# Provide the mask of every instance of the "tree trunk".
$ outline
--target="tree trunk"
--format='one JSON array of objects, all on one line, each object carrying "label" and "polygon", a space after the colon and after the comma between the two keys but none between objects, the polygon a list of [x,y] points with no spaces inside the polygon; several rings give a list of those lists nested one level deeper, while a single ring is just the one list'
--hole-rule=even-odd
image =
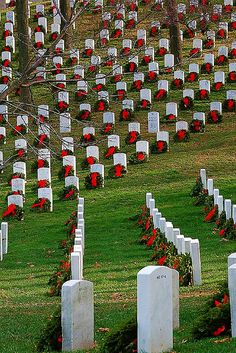
[{"label": "tree trunk", "polygon": [[[17,28],[18,38],[19,60],[19,71],[23,76],[25,71],[30,60],[30,50],[29,31],[28,26],[29,28],[28,17],[28,0],[17,0],[16,3]],[[21,87],[20,100],[22,104],[23,109],[29,110],[29,106],[27,104],[32,104],[32,99],[31,92],[29,87]]]},{"label": "tree trunk", "polygon": [[[60,0],[60,9],[63,16],[66,21],[66,22],[62,20],[64,19],[62,17],[61,26],[61,32],[68,21],[69,23],[69,21],[71,17],[71,13],[70,0]],[[64,37],[65,45],[65,49],[69,50],[72,49],[72,44],[73,30],[71,25],[67,30],[65,35]]]},{"label": "tree trunk", "polygon": [[178,15],[177,8],[177,1],[175,0],[167,0],[167,12],[170,24],[169,26],[170,42],[170,50],[173,55],[174,55],[175,61],[175,65],[182,65],[183,56],[182,55],[182,45]]}]

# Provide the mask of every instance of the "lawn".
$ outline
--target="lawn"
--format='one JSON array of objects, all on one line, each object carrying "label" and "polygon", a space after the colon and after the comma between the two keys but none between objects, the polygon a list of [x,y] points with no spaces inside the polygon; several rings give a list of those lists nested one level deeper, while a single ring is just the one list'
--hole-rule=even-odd
[{"label": "lawn", "polygon": [[[235,163],[236,129],[235,114],[224,114],[222,125],[207,125],[205,134],[191,135],[191,142],[178,144],[173,142],[174,126],[162,125],[162,129],[170,131],[170,152],[162,155],[151,155],[149,163],[136,166],[128,166],[128,175],[118,181],[105,178],[105,189],[89,191],[84,188],[84,178],[88,172],[82,171],[79,164],[84,159],[84,151],[80,148],[76,152],[80,182],[80,196],[85,198],[85,233],[84,278],[93,282],[95,299],[95,330],[96,348],[90,352],[99,352],[103,342],[108,333],[135,314],[136,306],[136,277],[139,270],[149,264],[150,252],[138,243],[139,231],[129,219],[145,203],[145,192],[152,192],[158,208],[166,219],[182,230],[181,234],[199,239],[201,252],[203,286],[180,288],[180,329],[175,332],[173,352],[178,353],[236,353],[236,342],[229,339],[224,340],[220,338],[193,341],[191,331],[206,301],[227,277],[227,256],[235,250],[235,241],[224,241],[216,234],[212,233],[213,225],[204,223],[202,208],[194,206],[189,194],[201,167],[206,169],[209,177],[214,178],[214,187],[219,188],[222,195],[236,203],[236,186]],[[9,227],[9,252],[0,265],[0,327],[0,353],[34,353],[38,338],[46,323],[60,302],[60,298],[54,298],[47,295],[49,289],[47,282],[63,256],[58,244],[66,235],[64,223],[77,205],[74,201],[64,202],[60,201],[57,194],[63,187],[63,182],[58,181],[57,175],[60,164],[57,159],[52,159],[52,182],[54,197],[54,210],[52,214],[35,214],[29,210],[37,195],[31,190],[36,181],[36,176],[29,170],[35,156],[30,154],[27,164],[27,177],[25,211],[25,218],[23,222],[11,221]],[[77,47],[82,50],[85,38],[93,34],[92,28],[88,26],[92,19],[91,14],[86,14],[79,22],[75,35]],[[2,212],[6,207],[5,196],[10,189],[6,181],[13,168],[10,164],[0,176],[0,207]],[[55,104],[51,90],[47,88],[34,88],[34,105],[47,102],[52,108]],[[227,85],[221,93],[211,92],[211,100],[205,103],[196,100],[194,111],[209,111],[209,102],[224,99],[226,90],[231,86]],[[138,112],[135,119],[141,123],[143,139],[147,139],[152,143],[156,136],[147,133],[147,112]],[[160,103],[155,102],[153,108],[163,116],[166,101],[179,101],[182,96],[182,91],[170,91],[168,99]],[[134,146],[125,146],[124,141],[127,131],[127,123],[117,123],[116,131],[121,136],[122,152],[134,152]],[[100,161],[105,164],[106,175],[113,162],[104,160],[103,155],[106,144],[103,137],[99,137]],[[82,125],[73,119],[71,135],[78,139],[82,132]],[[7,158],[12,153],[14,138],[9,134],[4,153]],[[61,142],[54,134],[51,140],[51,148],[59,151]],[[192,117],[192,112],[180,112],[180,118],[190,122]],[[71,102],[71,113],[74,118],[78,110],[78,103]],[[119,106],[111,101],[111,111],[115,112],[118,120]],[[95,113],[92,118],[95,123],[101,124],[101,114]],[[58,116],[52,113],[52,124],[55,128],[58,124]],[[136,30],[128,31],[127,38],[135,38]],[[191,45],[191,41],[187,40],[185,50],[186,57]],[[98,15],[93,22],[93,30],[98,29]],[[139,93],[131,93],[128,96],[138,101]],[[108,84],[109,93],[114,93],[114,85]],[[150,45],[157,45],[158,39],[149,40]],[[186,88],[198,88],[196,84],[186,84]],[[71,84],[68,86],[72,93],[76,86]],[[227,44],[230,46],[233,36],[232,32]],[[151,17],[143,22],[146,26],[151,21]],[[10,116],[10,121],[13,125],[16,117]],[[132,82],[132,74],[127,79],[128,84]],[[117,45],[117,41],[112,41],[110,46]],[[32,144],[33,136],[29,134],[29,140]],[[218,46],[223,45],[220,41],[215,50],[216,54]],[[98,53],[102,55],[102,49],[98,49]],[[153,84],[144,87],[154,88]],[[184,66],[187,71],[188,62]]]}]

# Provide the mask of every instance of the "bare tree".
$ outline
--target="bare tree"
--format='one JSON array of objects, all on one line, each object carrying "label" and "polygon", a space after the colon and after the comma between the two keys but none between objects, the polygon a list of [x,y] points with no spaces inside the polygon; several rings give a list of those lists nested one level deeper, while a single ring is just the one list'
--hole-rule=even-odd
[{"label": "bare tree", "polygon": [[180,30],[177,8],[177,1],[175,0],[167,0],[167,13],[169,25],[170,45],[170,50],[173,55],[174,55],[175,61],[175,65],[182,65],[183,56],[182,53],[182,46]]},{"label": "bare tree", "polygon": [[[17,0],[16,5],[17,27],[18,38],[19,60],[19,72],[24,79],[24,73],[26,70],[26,66],[30,61],[30,43],[29,33],[28,10],[28,0]],[[20,100],[23,105],[27,103],[31,103],[32,101],[31,92],[29,87],[21,87],[20,94]]]},{"label": "bare tree", "polygon": [[[62,17],[61,25],[61,29],[62,31],[66,24],[67,23],[70,21],[72,13],[72,10],[70,6],[70,0],[60,0],[60,6]],[[69,50],[72,48],[72,40],[73,32],[72,27],[69,27],[66,32],[64,37],[65,43],[65,48]]]}]

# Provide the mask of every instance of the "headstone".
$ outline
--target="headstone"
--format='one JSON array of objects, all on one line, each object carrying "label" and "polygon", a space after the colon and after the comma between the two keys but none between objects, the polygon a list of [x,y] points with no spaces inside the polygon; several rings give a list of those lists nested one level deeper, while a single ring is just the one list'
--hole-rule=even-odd
[{"label": "headstone", "polygon": [[93,283],[83,280],[71,280],[64,283],[62,287],[62,351],[69,351],[92,348],[94,344],[94,312],[93,289]]},{"label": "headstone", "polygon": [[[71,276],[72,280],[82,280],[83,278],[83,271],[82,262],[83,264],[82,253],[80,252],[72,252],[71,255]],[[78,246],[77,244],[76,246]]]},{"label": "headstone", "polygon": [[159,123],[159,112],[149,112],[148,115],[148,132],[151,133],[155,133],[159,132],[160,128]]},{"label": "headstone", "polygon": [[8,253],[8,223],[6,222],[2,222],[1,225],[2,244],[2,251],[3,255]]},{"label": "headstone", "polygon": [[146,193],[146,207],[149,208],[149,204],[151,198],[152,200],[152,193]]},{"label": "headstone", "polygon": [[201,169],[200,172],[200,176],[203,186],[204,189],[208,188],[207,187],[207,182],[206,171],[205,169]]},{"label": "headstone", "polygon": [[228,283],[230,302],[231,322],[231,333],[232,337],[236,337],[236,285],[235,287],[236,279],[236,264],[232,264],[228,269]]},{"label": "headstone", "polygon": [[213,179],[207,179],[207,185],[208,195],[211,196],[213,195],[213,188],[214,190],[213,183]]},{"label": "headstone", "polygon": [[137,278],[138,284],[137,302],[138,308],[137,320],[138,326],[138,353],[160,353],[170,351],[173,346],[173,301],[172,278],[172,269],[162,266],[148,266],[139,271]]},{"label": "headstone", "polygon": [[224,207],[226,215],[226,220],[229,220],[231,218],[232,204],[231,200],[229,199],[225,199],[224,203]]},{"label": "headstone", "polygon": [[228,258],[228,267],[229,267],[234,264],[236,264],[236,253],[233,253],[229,255]]},{"label": "headstone", "polygon": [[12,191],[21,191],[25,196],[25,180],[20,178],[15,178],[17,179],[12,179],[11,184]]},{"label": "headstone", "polygon": [[71,186],[75,186],[79,191],[79,178],[76,176],[69,176],[65,178],[65,187]]},{"label": "headstone", "polygon": [[200,253],[200,249],[199,240],[197,239],[192,239],[191,244],[191,257],[192,261],[193,277],[193,284],[196,285],[200,285],[202,284],[201,275],[201,264]]}]

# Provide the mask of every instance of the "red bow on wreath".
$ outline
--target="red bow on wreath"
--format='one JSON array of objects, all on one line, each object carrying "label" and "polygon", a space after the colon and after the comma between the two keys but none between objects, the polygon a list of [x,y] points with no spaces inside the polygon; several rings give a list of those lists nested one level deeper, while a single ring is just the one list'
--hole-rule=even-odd
[{"label": "red bow on wreath", "polygon": [[152,36],[156,36],[158,32],[158,31],[157,27],[153,26],[152,26],[150,31],[150,35]]},{"label": "red bow on wreath", "polygon": [[95,162],[95,158],[91,156],[89,156],[88,158],[87,156],[87,160],[86,158],[88,165],[93,165]]},{"label": "red bow on wreath", "polygon": [[160,47],[157,51],[157,55],[159,56],[163,56],[167,53],[167,49],[163,47]]},{"label": "red bow on wreath", "polygon": [[207,90],[203,89],[202,88],[199,92],[199,96],[201,100],[203,99],[207,99],[208,98],[208,94],[209,94]]},{"label": "red bow on wreath", "polygon": [[143,60],[144,63],[147,64],[151,62],[151,57],[149,55],[145,55],[142,60]]},{"label": "red bow on wreath", "polygon": [[125,55],[129,55],[130,54],[130,50],[132,50],[128,47],[124,47],[122,50],[122,54]]},{"label": "red bow on wreath", "polygon": [[183,140],[184,139],[186,135],[186,131],[184,130],[178,130],[177,135],[179,140]]},{"label": "red bow on wreath", "polygon": [[231,71],[229,74],[229,80],[233,82],[236,81],[236,71]]},{"label": "red bow on wreath", "polygon": [[60,111],[63,111],[67,109],[69,105],[67,105],[69,104],[63,101],[59,101],[58,103],[58,107]]},{"label": "red bow on wreath", "polygon": [[119,164],[118,164],[116,166],[115,164],[115,169],[114,173],[115,171],[115,176],[117,177],[121,177],[123,168],[123,166]]},{"label": "red bow on wreath", "polygon": [[137,159],[140,161],[144,161],[145,159],[145,154],[142,152],[138,152],[137,155]]},{"label": "red bow on wreath", "polygon": [[151,81],[156,80],[157,74],[155,71],[151,71],[149,72],[148,73],[148,80]]},{"label": "red bow on wreath", "polygon": [[219,118],[218,119],[219,112],[217,110],[213,110],[209,113],[211,120],[212,118],[212,121],[216,123],[217,122]]},{"label": "red bow on wreath", "polygon": [[195,56],[199,54],[200,53],[200,49],[198,48],[194,48],[190,51],[189,56]]},{"label": "red bow on wreath", "polygon": [[16,212],[16,205],[14,204],[10,204],[5,212],[4,212],[2,217],[4,218],[11,215],[14,216],[15,216]]},{"label": "red bow on wreath", "polygon": [[123,109],[122,112],[122,119],[124,120],[128,120],[130,117],[130,111],[127,109]]},{"label": "red bow on wreath", "polygon": [[51,34],[51,40],[54,41],[57,39],[58,35],[59,34],[55,32]]},{"label": "red bow on wreath", "polygon": [[105,158],[107,158],[113,155],[116,151],[116,147],[112,146],[110,148],[109,146],[107,153],[105,154]]},{"label": "red bow on wreath", "polygon": [[46,198],[42,198],[40,202],[38,203],[33,204],[31,207],[32,208],[38,208],[42,209],[45,204],[47,200]]},{"label": "red bow on wreath", "polygon": [[132,144],[136,142],[138,133],[136,132],[138,131],[133,131],[129,132],[129,143]]},{"label": "red bow on wreath", "polygon": [[136,23],[134,19],[132,19],[128,20],[128,22],[126,24],[126,28],[129,29],[134,28]]},{"label": "red bow on wreath", "polygon": [[197,79],[198,75],[196,72],[190,72],[187,78],[188,83],[189,82],[193,82]]},{"label": "red bow on wreath", "polygon": [[45,163],[46,162],[42,159],[38,159],[37,164],[38,169],[41,168],[43,168]]},{"label": "red bow on wreath", "polygon": [[158,152],[162,152],[165,146],[165,142],[160,140],[161,141],[157,141],[156,144],[157,150]]},{"label": "red bow on wreath", "polygon": [[25,152],[25,150],[23,149],[19,149],[17,152],[18,157],[21,158],[24,156]]},{"label": "red bow on wreath", "polygon": [[225,55],[219,55],[221,56],[217,57],[217,64],[220,65],[224,64],[225,63],[227,59]]},{"label": "red bow on wreath", "polygon": [[193,127],[194,131],[199,132],[201,128],[201,121],[196,119],[194,119],[193,123]]},{"label": "red bow on wreath", "polygon": [[8,67],[11,63],[11,61],[7,59],[5,59],[2,64],[4,67]]},{"label": "red bow on wreath", "polygon": [[89,48],[84,50],[86,51],[84,52],[85,56],[91,57],[90,56],[92,55],[93,51],[93,49]]},{"label": "red bow on wreath", "polygon": [[159,89],[155,95],[154,99],[155,98],[157,100],[163,99],[166,95],[167,93],[167,91],[163,89]]},{"label": "red bow on wreath", "polygon": [[76,190],[72,189],[65,195],[65,199],[67,199],[75,193],[75,191]]},{"label": "red bow on wreath", "polygon": [[106,108],[105,103],[102,101],[100,101],[98,102],[97,111],[104,111]]},{"label": "red bow on wreath", "polygon": [[145,44],[144,39],[141,38],[137,40],[135,44],[135,46],[136,48],[140,48]]},{"label": "red bow on wreath", "polygon": [[224,29],[222,28],[218,30],[217,35],[218,37],[222,39],[226,37],[226,33]]},{"label": "red bow on wreath", "polygon": [[41,42],[36,42],[35,45],[36,48],[39,49],[43,47],[43,43]]},{"label": "red bow on wreath", "polygon": [[221,82],[218,82],[214,83],[214,88],[217,92],[218,91],[223,87],[223,83]]},{"label": "red bow on wreath", "polygon": [[143,84],[142,80],[138,80],[134,81],[132,85],[132,89],[134,89],[140,91],[142,88],[142,84]]},{"label": "red bow on wreath", "polygon": [[122,34],[122,30],[120,29],[116,29],[113,34],[112,37],[115,38],[119,38]]},{"label": "red bow on wreath", "polygon": [[104,129],[104,133],[106,134],[109,133],[112,128],[112,124],[111,123],[107,123]]},{"label": "red bow on wreath", "polygon": [[42,134],[39,139],[39,143],[40,145],[43,144],[44,140],[48,137],[47,136],[46,134]]},{"label": "red bow on wreath", "polygon": [[80,119],[83,120],[84,120],[88,119],[90,115],[90,111],[86,111],[88,110],[84,111],[80,116]]},{"label": "red bow on wreath", "polygon": [[189,96],[188,98],[187,96],[182,99],[182,101],[185,108],[186,106],[186,108],[190,106],[190,101]]},{"label": "red bow on wreath", "polygon": [[47,182],[49,181],[45,180],[39,180],[38,183],[38,188],[45,188],[47,186]]},{"label": "red bow on wreath", "polygon": [[123,98],[126,93],[126,91],[122,89],[116,91],[117,99],[121,101],[122,99],[123,101]]},{"label": "red bow on wreath", "polygon": [[67,178],[65,177],[69,176],[70,171],[71,173],[72,167],[73,166],[67,165],[66,164],[64,171],[64,177]]},{"label": "red bow on wreath", "polygon": [[97,185],[97,178],[99,175],[99,173],[98,172],[94,172],[90,174],[91,178],[91,185],[92,187],[96,187]]},{"label": "red bow on wreath", "polygon": [[91,138],[91,134],[85,134],[84,136],[83,134],[83,139],[88,142],[88,140],[89,142]]}]

